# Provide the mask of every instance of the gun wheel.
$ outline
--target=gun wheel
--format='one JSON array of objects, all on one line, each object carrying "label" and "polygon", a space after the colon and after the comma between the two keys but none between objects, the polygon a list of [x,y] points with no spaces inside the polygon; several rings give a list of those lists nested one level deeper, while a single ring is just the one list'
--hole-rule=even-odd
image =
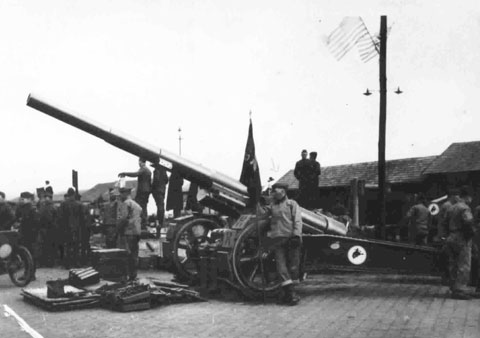
[{"label": "gun wheel", "polygon": [[7,266],[8,272],[11,280],[16,286],[23,287],[29,284],[33,276],[35,271],[34,262],[32,256],[27,248],[23,246],[16,246],[8,260]]},{"label": "gun wheel", "polygon": [[[264,247],[259,245],[259,238],[257,228],[262,233],[263,226],[252,223],[245,228],[240,234],[235,243],[232,256],[233,262],[233,269],[235,277],[240,284],[246,291],[250,295],[254,297],[260,297],[263,293],[274,294],[280,290],[281,283],[278,277],[274,255],[274,252]],[[263,262],[263,277],[262,274],[262,264]]]},{"label": "gun wheel", "polygon": [[177,275],[182,280],[192,282],[196,281],[198,277],[198,248],[203,244],[209,241],[212,230],[221,227],[218,223],[213,220],[204,218],[198,218],[186,223],[179,229],[174,238],[173,245],[172,261],[173,261]]}]

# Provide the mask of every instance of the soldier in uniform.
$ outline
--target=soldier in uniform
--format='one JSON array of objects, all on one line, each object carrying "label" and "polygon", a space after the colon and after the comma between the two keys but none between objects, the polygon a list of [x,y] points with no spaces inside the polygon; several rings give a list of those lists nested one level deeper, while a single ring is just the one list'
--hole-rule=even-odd
[{"label": "soldier in uniform", "polygon": [[116,224],[117,218],[117,206],[118,190],[111,188],[109,190],[109,201],[104,204],[102,216],[104,231],[106,248],[115,248],[117,240],[117,228]]},{"label": "soldier in uniform", "polygon": [[134,280],[137,276],[138,255],[139,249],[139,243],[141,232],[141,216],[142,208],[134,201],[130,197],[131,188],[121,188],[117,212],[117,231],[118,235],[117,242],[117,248],[124,249],[129,253],[129,264],[128,262],[129,279]]},{"label": "soldier in uniform", "polygon": [[149,196],[151,192],[151,172],[146,166],[146,160],[143,158],[139,158],[139,170],[135,172],[123,172],[119,174],[119,177],[126,177],[124,176],[133,177],[137,177],[137,190],[135,198],[135,202],[141,206],[142,210],[141,217],[142,225],[147,225],[147,207]]},{"label": "soldier in uniform", "polygon": [[12,209],[9,204],[4,200],[6,196],[4,192],[0,191],[0,231],[11,230],[12,225],[15,221],[15,215]]},{"label": "soldier in uniform", "polygon": [[312,182],[313,172],[314,169],[311,160],[307,158],[307,150],[302,150],[301,155],[301,160],[297,161],[295,167],[294,171],[294,175],[299,183],[299,190],[296,199],[301,206],[308,209],[312,209],[311,201],[311,197],[314,193],[312,187],[314,183]]},{"label": "soldier in uniform", "polygon": [[313,209],[319,207],[319,177],[321,174],[321,168],[320,163],[316,160],[317,158],[317,152],[310,152],[309,154],[309,158],[311,162],[312,167],[311,174],[312,175],[311,180],[311,186],[312,192],[311,199],[311,206]]},{"label": "soldier in uniform", "polygon": [[78,267],[80,262],[79,260],[80,246],[82,241],[81,234],[81,229],[85,226],[86,216],[83,206],[80,202],[76,200],[76,194],[74,188],[69,188],[67,193],[65,196],[65,201],[63,201],[58,210],[58,227],[63,234],[64,250],[64,266],[68,269],[73,266]]},{"label": "soldier in uniform", "polygon": [[449,267],[450,287],[452,294],[452,298],[457,299],[470,299],[472,295],[467,292],[467,284],[470,278],[471,260],[471,248],[473,233],[473,216],[469,205],[472,199],[469,187],[462,187],[460,191],[460,197],[457,203],[453,205],[449,218],[449,234],[445,245],[449,260]]},{"label": "soldier in uniform", "polygon": [[40,242],[42,246],[41,253],[42,251],[41,259],[41,263],[47,266],[53,266],[56,254],[56,248],[55,250],[57,230],[56,225],[56,210],[53,204],[52,199],[52,193],[45,191],[42,200],[38,204],[40,227]]},{"label": "soldier in uniform", "polygon": [[302,227],[301,213],[298,204],[293,200],[288,199],[286,192],[289,186],[285,184],[277,183],[272,186],[273,201],[267,206],[260,209],[259,213],[266,215],[270,218],[270,228],[265,245],[269,248],[274,250],[277,270],[282,280],[283,295],[282,300],[285,304],[295,305],[299,302],[299,298],[294,294],[294,282],[299,281],[300,255]]},{"label": "soldier in uniform", "polygon": [[164,203],[166,190],[166,186],[169,180],[165,169],[161,165],[157,163],[153,163],[152,166],[154,168],[152,184],[152,197],[154,198],[157,208],[157,219],[159,223],[160,227],[162,227],[164,220],[165,207]]},{"label": "soldier in uniform", "polygon": [[[29,192],[22,192],[20,196],[19,206],[17,210],[16,216],[20,223],[20,227],[19,229],[21,244],[25,246],[31,253],[34,261],[34,272],[36,269],[38,258],[38,250],[37,243],[39,231],[39,216],[38,211],[34,203],[34,195]],[[35,271],[33,277],[35,280]]]},{"label": "soldier in uniform", "polygon": [[420,245],[425,245],[427,241],[427,238],[431,220],[429,211],[425,204],[426,204],[426,198],[421,192],[417,197],[416,204],[411,207],[407,214],[407,218],[409,219],[409,242],[413,244]]},{"label": "soldier in uniform", "polygon": [[448,189],[448,200],[443,203],[441,207],[438,215],[437,232],[437,236],[438,240],[448,237],[449,222],[449,218],[453,205],[457,202],[459,198],[459,194],[458,189]]}]

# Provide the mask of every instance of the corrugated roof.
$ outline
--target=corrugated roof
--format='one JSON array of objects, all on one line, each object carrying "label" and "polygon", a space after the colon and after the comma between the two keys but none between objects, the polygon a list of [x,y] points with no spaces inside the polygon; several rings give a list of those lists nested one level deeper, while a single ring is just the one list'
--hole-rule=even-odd
[{"label": "corrugated roof", "polygon": [[[378,186],[378,172],[377,161],[374,162],[368,162],[352,164],[323,167],[319,182],[319,187],[325,187],[348,186],[353,178],[365,180],[366,185]],[[394,184],[403,183],[409,183],[420,182],[424,171],[437,156],[423,157],[393,160],[386,162],[386,169],[387,181]],[[277,181],[287,183],[290,189],[298,189],[298,180],[293,176],[293,168]]]},{"label": "corrugated roof", "polygon": [[476,171],[480,170],[480,141],[475,141],[473,142],[453,143],[439,156],[433,161],[430,166],[426,169],[425,174],[449,173],[456,172],[463,172]]}]

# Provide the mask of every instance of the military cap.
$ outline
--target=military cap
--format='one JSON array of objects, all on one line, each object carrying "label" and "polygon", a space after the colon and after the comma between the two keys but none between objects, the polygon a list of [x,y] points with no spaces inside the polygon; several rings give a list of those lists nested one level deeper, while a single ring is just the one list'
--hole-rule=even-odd
[{"label": "military cap", "polygon": [[4,200],[6,196],[4,192],[0,191],[0,197],[1,195]]},{"label": "military cap", "polygon": [[119,189],[119,192],[122,193],[130,193],[132,189],[131,188],[123,187]]},{"label": "military cap", "polygon": [[143,163],[147,162],[145,161],[147,160],[143,157],[139,157],[139,161]]},{"label": "military cap", "polygon": [[282,188],[283,189],[288,190],[289,185],[286,183],[278,182],[272,185],[272,189],[278,188]]},{"label": "military cap", "polygon": [[67,193],[66,195],[69,196],[75,196],[75,194],[76,194],[74,189],[72,188],[68,188]]},{"label": "military cap", "polygon": [[34,198],[34,195],[32,193],[28,192],[23,192],[20,194],[20,198]]}]

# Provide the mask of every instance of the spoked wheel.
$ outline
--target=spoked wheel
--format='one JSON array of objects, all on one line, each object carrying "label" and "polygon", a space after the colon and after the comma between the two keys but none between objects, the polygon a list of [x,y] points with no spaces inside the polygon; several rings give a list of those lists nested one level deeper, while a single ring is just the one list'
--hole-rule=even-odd
[{"label": "spoked wheel", "polygon": [[[270,294],[275,294],[280,290],[281,282],[278,275],[273,251],[267,249],[264,244],[265,237],[262,230],[264,226],[253,223],[245,228],[240,234],[235,243],[232,256],[234,274],[237,280],[247,293],[255,298],[261,296],[264,292]],[[262,248],[259,244],[258,227],[262,236]],[[261,262],[263,262],[263,277],[262,274],[262,269]]]},{"label": "spoked wheel", "polygon": [[197,280],[198,272],[197,266],[198,262],[198,248],[207,243],[210,237],[212,230],[219,227],[218,223],[210,219],[202,218],[197,218],[183,225],[178,231],[175,236],[173,244],[173,252],[172,259],[177,273],[180,278],[191,282]]},{"label": "spoked wheel", "polygon": [[14,248],[7,264],[7,267],[10,278],[16,286],[23,287],[29,284],[34,274],[34,262],[31,254],[28,249],[23,246],[18,246]]}]

